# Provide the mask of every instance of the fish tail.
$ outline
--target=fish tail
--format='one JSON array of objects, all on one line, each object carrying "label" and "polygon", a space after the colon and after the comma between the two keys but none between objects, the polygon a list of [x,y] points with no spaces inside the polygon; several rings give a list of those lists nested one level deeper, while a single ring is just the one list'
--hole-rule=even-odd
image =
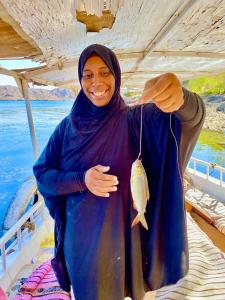
[{"label": "fish tail", "polygon": [[140,221],[143,226],[147,231],[148,229],[148,227],[144,214],[142,215],[140,215]]},{"label": "fish tail", "polygon": [[139,215],[137,215],[133,221],[131,226],[133,227],[139,223],[140,221],[139,217],[141,216]]},{"label": "fish tail", "polygon": [[138,214],[135,218],[132,223],[132,227],[133,227],[139,223],[140,221],[141,223],[146,230],[148,230],[148,226],[144,215],[142,214]]}]

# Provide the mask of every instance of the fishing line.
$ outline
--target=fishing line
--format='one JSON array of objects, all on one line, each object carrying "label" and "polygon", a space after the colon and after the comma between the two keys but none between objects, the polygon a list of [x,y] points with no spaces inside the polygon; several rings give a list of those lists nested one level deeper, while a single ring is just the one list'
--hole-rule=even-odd
[{"label": "fishing line", "polygon": [[170,130],[174,139],[176,147],[176,156],[177,164],[179,175],[181,182],[183,182],[181,173],[180,169],[179,160],[179,150],[178,143],[176,139],[175,135],[172,128],[172,113],[170,113]]},{"label": "fishing line", "polygon": [[[178,143],[172,128],[172,113],[170,113],[170,130],[175,142],[176,150],[176,159],[178,170],[179,175],[181,182],[183,182],[180,168],[179,161],[179,150]],[[140,138],[139,153],[137,159],[140,159],[142,150],[142,139],[143,123],[143,105],[141,105],[141,117],[140,134]]]},{"label": "fishing line", "polygon": [[143,121],[143,105],[141,105],[141,118],[140,133],[140,143],[139,147],[140,147],[139,153],[137,158],[138,160],[141,156],[142,148],[142,135]]}]

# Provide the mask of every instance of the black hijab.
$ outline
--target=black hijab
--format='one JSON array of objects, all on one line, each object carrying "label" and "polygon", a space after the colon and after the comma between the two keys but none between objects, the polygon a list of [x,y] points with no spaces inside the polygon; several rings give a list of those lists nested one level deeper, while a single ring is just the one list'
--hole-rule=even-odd
[{"label": "black hijab", "polygon": [[97,44],[93,44],[84,49],[79,59],[78,66],[78,73],[80,84],[81,84],[82,75],[84,67],[86,62],[91,56],[96,55],[100,57],[105,63],[109,68],[113,75],[115,79],[115,90],[113,95],[109,103],[103,107],[99,107],[93,104],[88,98],[85,94],[81,85],[81,89],[72,108],[71,115],[73,120],[79,121],[79,123],[86,120],[90,122],[95,121],[103,120],[106,116],[109,117],[117,111],[125,106],[125,104],[120,94],[121,78],[121,72],[120,68],[119,63],[116,56],[113,51],[106,47],[102,45]]}]

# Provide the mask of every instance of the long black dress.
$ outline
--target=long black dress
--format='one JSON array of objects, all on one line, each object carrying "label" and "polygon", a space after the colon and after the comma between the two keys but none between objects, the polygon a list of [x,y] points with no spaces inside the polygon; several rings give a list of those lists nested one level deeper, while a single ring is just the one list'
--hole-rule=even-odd
[{"label": "long black dress", "polygon": [[[175,283],[188,272],[188,255],[182,183],[179,172],[183,168],[192,150],[202,124],[204,109],[200,98],[185,91],[185,106],[176,114],[171,115],[162,112],[152,104],[145,104],[143,112],[143,146],[142,159],[147,173],[151,197],[147,207],[146,217],[149,228],[149,232],[139,225],[131,228],[131,224],[137,212],[133,208],[130,190],[130,178],[131,166],[139,151],[139,137],[141,110],[139,106],[130,108],[125,105],[119,94],[120,80],[120,70],[118,64],[110,50],[97,44],[86,49],[81,56],[79,64],[79,74],[82,74],[82,67],[89,56],[94,52],[104,59],[116,78],[116,89],[113,97],[106,107],[96,107],[88,100],[81,89],[70,115],[63,120],[56,129],[44,151],[34,167],[39,189],[44,196],[52,214],[60,228],[57,235],[58,249],[65,262],[64,271],[68,271],[68,278],[72,284],[76,300],[122,300],[128,295],[134,300],[141,300],[146,291],[157,289],[165,285]],[[87,190],[83,178],[84,172],[97,164],[110,166],[109,173],[117,176],[119,180],[118,191],[111,193],[109,198],[97,197]],[[57,209],[64,216],[65,224],[60,217],[56,213]],[[177,149],[173,134],[177,140],[179,149]],[[192,136],[189,142],[184,137]],[[64,276],[58,272],[58,277]],[[189,108],[189,116],[186,115]]]}]

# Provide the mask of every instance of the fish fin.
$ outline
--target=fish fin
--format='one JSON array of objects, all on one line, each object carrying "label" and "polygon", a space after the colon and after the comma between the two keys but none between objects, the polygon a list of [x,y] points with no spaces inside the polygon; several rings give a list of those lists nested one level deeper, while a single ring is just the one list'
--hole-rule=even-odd
[{"label": "fish fin", "polygon": [[150,199],[150,193],[148,188],[147,193],[147,201],[151,200]]},{"label": "fish fin", "polygon": [[133,221],[131,226],[133,227],[139,223],[141,221],[139,219],[140,215],[138,214]]},{"label": "fish fin", "polygon": [[131,226],[133,227],[139,223],[140,221],[141,223],[146,230],[148,230],[148,226],[144,215],[142,215],[138,214],[133,221]]},{"label": "fish fin", "polygon": [[143,226],[146,230],[148,230],[148,226],[144,215],[140,215],[140,221]]}]

